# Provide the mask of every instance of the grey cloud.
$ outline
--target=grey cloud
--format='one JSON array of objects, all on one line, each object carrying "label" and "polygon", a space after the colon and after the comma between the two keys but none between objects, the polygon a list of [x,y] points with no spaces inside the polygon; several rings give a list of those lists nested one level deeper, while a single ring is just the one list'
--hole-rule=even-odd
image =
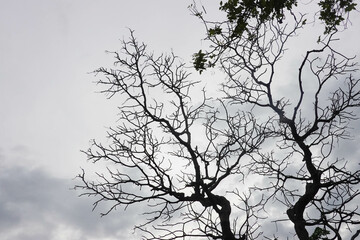
[{"label": "grey cloud", "polygon": [[[126,238],[127,233],[131,233],[131,229],[135,215],[128,211],[124,212],[120,210],[100,219],[99,212],[91,212],[93,199],[89,198],[77,198],[78,192],[69,189],[75,184],[72,180],[54,178],[40,169],[30,170],[23,167],[12,167],[0,169],[0,234],[4,240],[30,240],[35,239],[39,240],[71,239],[78,240],[99,239],[103,238],[112,239]],[[69,236],[55,236],[60,232],[58,228],[62,228],[63,232],[69,234]],[[129,216],[119,216],[119,214],[129,214]]]}]

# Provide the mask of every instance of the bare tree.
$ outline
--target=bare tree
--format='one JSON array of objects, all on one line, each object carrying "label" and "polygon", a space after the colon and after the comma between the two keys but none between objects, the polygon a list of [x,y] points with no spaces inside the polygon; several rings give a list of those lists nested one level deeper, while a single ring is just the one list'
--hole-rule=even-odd
[{"label": "bare tree", "polygon": [[[306,51],[297,69],[297,73],[289,79],[284,79],[281,75],[282,58],[286,53],[286,43],[307,25],[304,15],[290,11],[286,16],[286,24],[281,23],[285,15],[278,19],[274,18],[262,19],[255,17],[239,32],[239,22],[229,17],[223,22],[210,22],[205,20],[202,12],[193,7],[193,13],[202,20],[209,33],[207,39],[212,44],[209,51],[196,56],[195,67],[203,71],[208,67],[219,65],[229,78],[223,85],[223,91],[232,104],[240,107],[248,103],[256,109],[260,109],[276,119],[268,130],[272,138],[277,141],[277,151],[284,154],[274,156],[274,151],[253,153],[253,160],[249,165],[249,171],[261,176],[269,177],[268,185],[255,187],[251,189],[271,193],[268,199],[275,199],[286,207],[288,219],[292,222],[298,239],[318,239],[327,234],[327,239],[342,239],[346,231],[353,232],[352,240],[360,234],[360,213],[358,209],[360,173],[358,160],[339,159],[334,153],[335,144],[352,137],[348,130],[349,123],[357,119],[353,109],[360,107],[360,81],[357,71],[358,66],[355,57],[347,57],[333,47],[336,37],[338,23],[327,27],[324,35],[319,36],[317,47]],[[279,81],[297,81],[297,89],[284,96],[278,94]],[[317,227],[310,237],[309,228]],[[312,87],[305,89],[304,85]]]},{"label": "bare tree", "polygon": [[[284,96],[280,94],[276,85],[280,81],[286,81],[281,76],[282,57],[286,54],[286,44],[307,25],[303,15],[294,13],[289,6],[289,13],[270,17],[254,18],[239,30],[239,22],[229,17],[223,21],[209,22],[197,8],[193,7],[192,12],[201,19],[208,32],[209,49],[194,55],[195,68],[203,72],[208,67],[217,66],[227,75],[217,97],[209,96],[199,81],[192,81],[184,63],[174,54],[156,56],[147,50],[146,44],[137,42],[131,30],[129,40],[123,40],[121,52],[111,52],[115,59],[115,66],[111,68],[100,68],[94,72],[100,76],[99,83],[109,98],[119,98],[119,125],[109,130],[110,144],[104,145],[94,140],[86,155],[93,163],[102,162],[106,164],[106,171],[97,173],[97,180],[88,179],[84,169],[79,176],[82,183],[75,187],[82,190],[82,195],[97,197],[93,207],[106,202],[112,203],[103,216],[118,207],[147,206],[143,212],[144,218],[135,228],[143,233],[145,239],[181,239],[199,238],[232,240],[268,238],[274,234],[260,225],[267,221],[287,221],[293,224],[298,239],[342,239],[351,234],[353,240],[359,235],[360,213],[358,209],[360,172],[358,163],[336,157],[335,144],[350,139],[349,124],[357,118],[354,110],[360,106],[360,79],[356,77],[357,65],[354,58],[347,57],[333,47],[337,32],[334,24],[319,38],[317,47],[305,52],[296,74],[290,81],[296,81],[296,91]],[[273,202],[283,207],[283,215],[267,216],[267,210]],[[254,177],[264,179],[263,184],[253,183]]]},{"label": "bare tree", "polygon": [[[76,187],[84,189],[83,195],[93,195],[99,197],[94,206],[105,201],[115,202],[105,215],[118,206],[126,206],[145,202],[149,206],[144,214],[148,220],[136,227],[146,233],[146,239],[168,239],[183,238],[192,236],[216,239],[243,239],[245,235],[251,236],[256,233],[256,216],[252,210],[262,205],[250,203],[245,191],[239,191],[237,185],[224,188],[224,184],[229,184],[228,178],[235,178],[239,185],[245,175],[241,169],[243,164],[242,160],[258,148],[265,138],[265,134],[250,112],[240,112],[230,113],[224,101],[217,101],[218,107],[208,105],[209,101],[204,90],[195,86],[199,83],[188,80],[189,74],[184,70],[184,66],[174,54],[157,56],[147,53],[146,45],[138,43],[132,33],[129,41],[124,41],[121,53],[114,52],[116,69],[100,68],[94,72],[103,76],[99,83],[107,88],[103,91],[111,97],[119,96],[123,101],[120,105],[120,125],[110,130],[108,136],[112,143],[107,147],[95,141],[87,152],[88,159],[94,162],[103,161],[110,162],[107,173],[98,173],[98,181],[88,181],[85,176],[85,171],[78,176],[84,183]],[[240,198],[236,201],[243,210],[244,217],[238,219],[243,222],[240,228],[233,227],[230,216],[232,207],[227,196]],[[146,228],[149,224],[153,224],[153,229]],[[194,100],[190,99],[192,95],[198,97]],[[199,94],[203,99],[199,102]]]}]

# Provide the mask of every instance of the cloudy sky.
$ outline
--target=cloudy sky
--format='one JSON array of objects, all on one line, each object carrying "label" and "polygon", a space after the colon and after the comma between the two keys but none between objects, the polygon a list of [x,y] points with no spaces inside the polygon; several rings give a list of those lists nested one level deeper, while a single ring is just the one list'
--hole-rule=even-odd
[{"label": "cloudy sky", "polygon": [[[80,166],[87,166],[85,156],[79,151],[88,147],[90,138],[104,138],[107,127],[112,125],[116,119],[116,105],[106,100],[104,96],[95,92],[99,90],[94,83],[96,79],[90,72],[98,67],[111,64],[111,57],[105,54],[105,50],[116,50],[120,48],[120,40],[129,35],[128,28],[135,29],[135,35],[156,51],[168,52],[172,50],[186,60],[202,46],[203,28],[197,19],[191,16],[187,6],[193,1],[187,0],[134,0],[130,1],[120,0],[0,0],[0,193],[0,235],[2,240],[53,240],[72,239],[76,240],[107,239],[126,239],[132,226],[138,215],[131,210],[126,212],[120,210],[100,219],[98,211],[91,212],[92,199],[78,198],[77,192],[70,190],[74,184],[73,178],[80,170]],[[356,37],[357,31],[352,31],[352,38]]]},{"label": "cloudy sky", "polygon": [[200,24],[190,13],[187,8],[191,1],[160,0],[152,1],[139,0],[135,1],[53,0],[0,0],[0,187],[0,235],[2,240],[109,239],[126,239],[126,228],[133,216],[129,211],[123,219],[124,212],[120,211],[105,218],[99,218],[99,212],[91,212],[92,199],[77,198],[77,192],[69,190],[74,184],[73,178],[86,163],[85,157],[79,150],[88,148],[90,139],[104,137],[107,127],[116,121],[116,106],[109,103],[103,95],[95,93],[98,89],[94,83],[96,79],[90,72],[96,68],[111,63],[111,57],[105,54],[105,50],[119,50],[120,40],[129,35],[128,28],[136,29],[136,35],[155,50],[168,51],[173,50],[185,56],[190,56],[201,44],[202,29]]}]

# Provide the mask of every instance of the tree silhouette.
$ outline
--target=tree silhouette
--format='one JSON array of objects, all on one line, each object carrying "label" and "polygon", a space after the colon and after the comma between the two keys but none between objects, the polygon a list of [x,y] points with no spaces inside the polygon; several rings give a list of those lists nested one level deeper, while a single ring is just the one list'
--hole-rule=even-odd
[{"label": "tree silhouette", "polygon": [[[346,56],[333,47],[340,22],[330,22],[320,36],[316,47],[306,51],[291,81],[296,81],[296,90],[288,95],[281,95],[276,84],[283,80],[281,66],[288,42],[308,26],[303,14],[296,13],[290,5],[280,5],[286,12],[275,9],[276,13],[254,6],[265,14],[251,15],[239,33],[239,14],[230,15],[230,7],[240,12],[239,1],[228,1],[219,8],[228,12],[228,18],[223,21],[208,21],[195,5],[191,7],[192,12],[202,20],[208,32],[209,49],[194,55],[194,68],[202,72],[209,67],[219,67],[226,76],[216,97],[210,96],[200,81],[192,81],[185,65],[173,54],[156,56],[148,51],[145,43],[139,43],[131,30],[129,40],[122,41],[122,51],[112,53],[115,58],[115,68],[100,68],[94,72],[102,77],[99,83],[110,98],[120,98],[119,111],[119,125],[109,130],[110,144],[104,145],[94,140],[91,147],[86,153],[89,161],[106,163],[107,171],[98,173],[96,181],[88,180],[84,171],[78,176],[83,182],[75,188],[83,189],[82,195],[98,197],[93,206],[109,201],[113,204],[104,215],[119,206],[147,205],[143,213],[146,219],[134,228],[142,231],[145,239],[185,239],[196,238],[219,239],[268,239],[276,232],[270,232],[261,225],[268,221],[282,222],[286,220],[292,224],[299,239],[329,239],[356,238],[360,233],[360,213],[358,209],[360,172],[357,160],[337,158],[335,144],[350,139],[349,124],[356,119],[356,110],[360,105],[360,80],[357,76],[357,65],[354,58]],[[282,209],[283,214],[269,216],[267,211],[274,204]]]}]

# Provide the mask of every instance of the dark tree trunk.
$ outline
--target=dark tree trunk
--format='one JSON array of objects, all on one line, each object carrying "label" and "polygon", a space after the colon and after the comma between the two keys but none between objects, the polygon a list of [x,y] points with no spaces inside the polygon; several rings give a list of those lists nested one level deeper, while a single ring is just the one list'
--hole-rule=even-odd
[{"label": "dark tree trunk", "polygon": [[308,170],[312,179],[312,183],[307,183],[305,192],[299,199],[295,204],[293,208],[290,208],[287,212],[289,219],[293,222],[296,233],[300,240],[309,240],[309,234],[306,228],[306,222],[303,216],[307,205],[313,200],[320,188],[320,183],[321,175],[319,171],[317,171],[313,164],[312,159],[312,154],[308,146],[305,145],[302,141],[298,140],[297,142],[300,147],[304,152],[304,156],[303,161],[305,161]]},{"label": "dark tree trunk", "polygon": [[221,228],[222,228],[223,237],[221,238],[224,240],[236,240],[234,234],[231,229],[230,222],[231,207],[230,203],[225,197],[221,196],[215,196],[217,195],[213,196],[214,201],[216,204],[215,209],[219,215]]}]

